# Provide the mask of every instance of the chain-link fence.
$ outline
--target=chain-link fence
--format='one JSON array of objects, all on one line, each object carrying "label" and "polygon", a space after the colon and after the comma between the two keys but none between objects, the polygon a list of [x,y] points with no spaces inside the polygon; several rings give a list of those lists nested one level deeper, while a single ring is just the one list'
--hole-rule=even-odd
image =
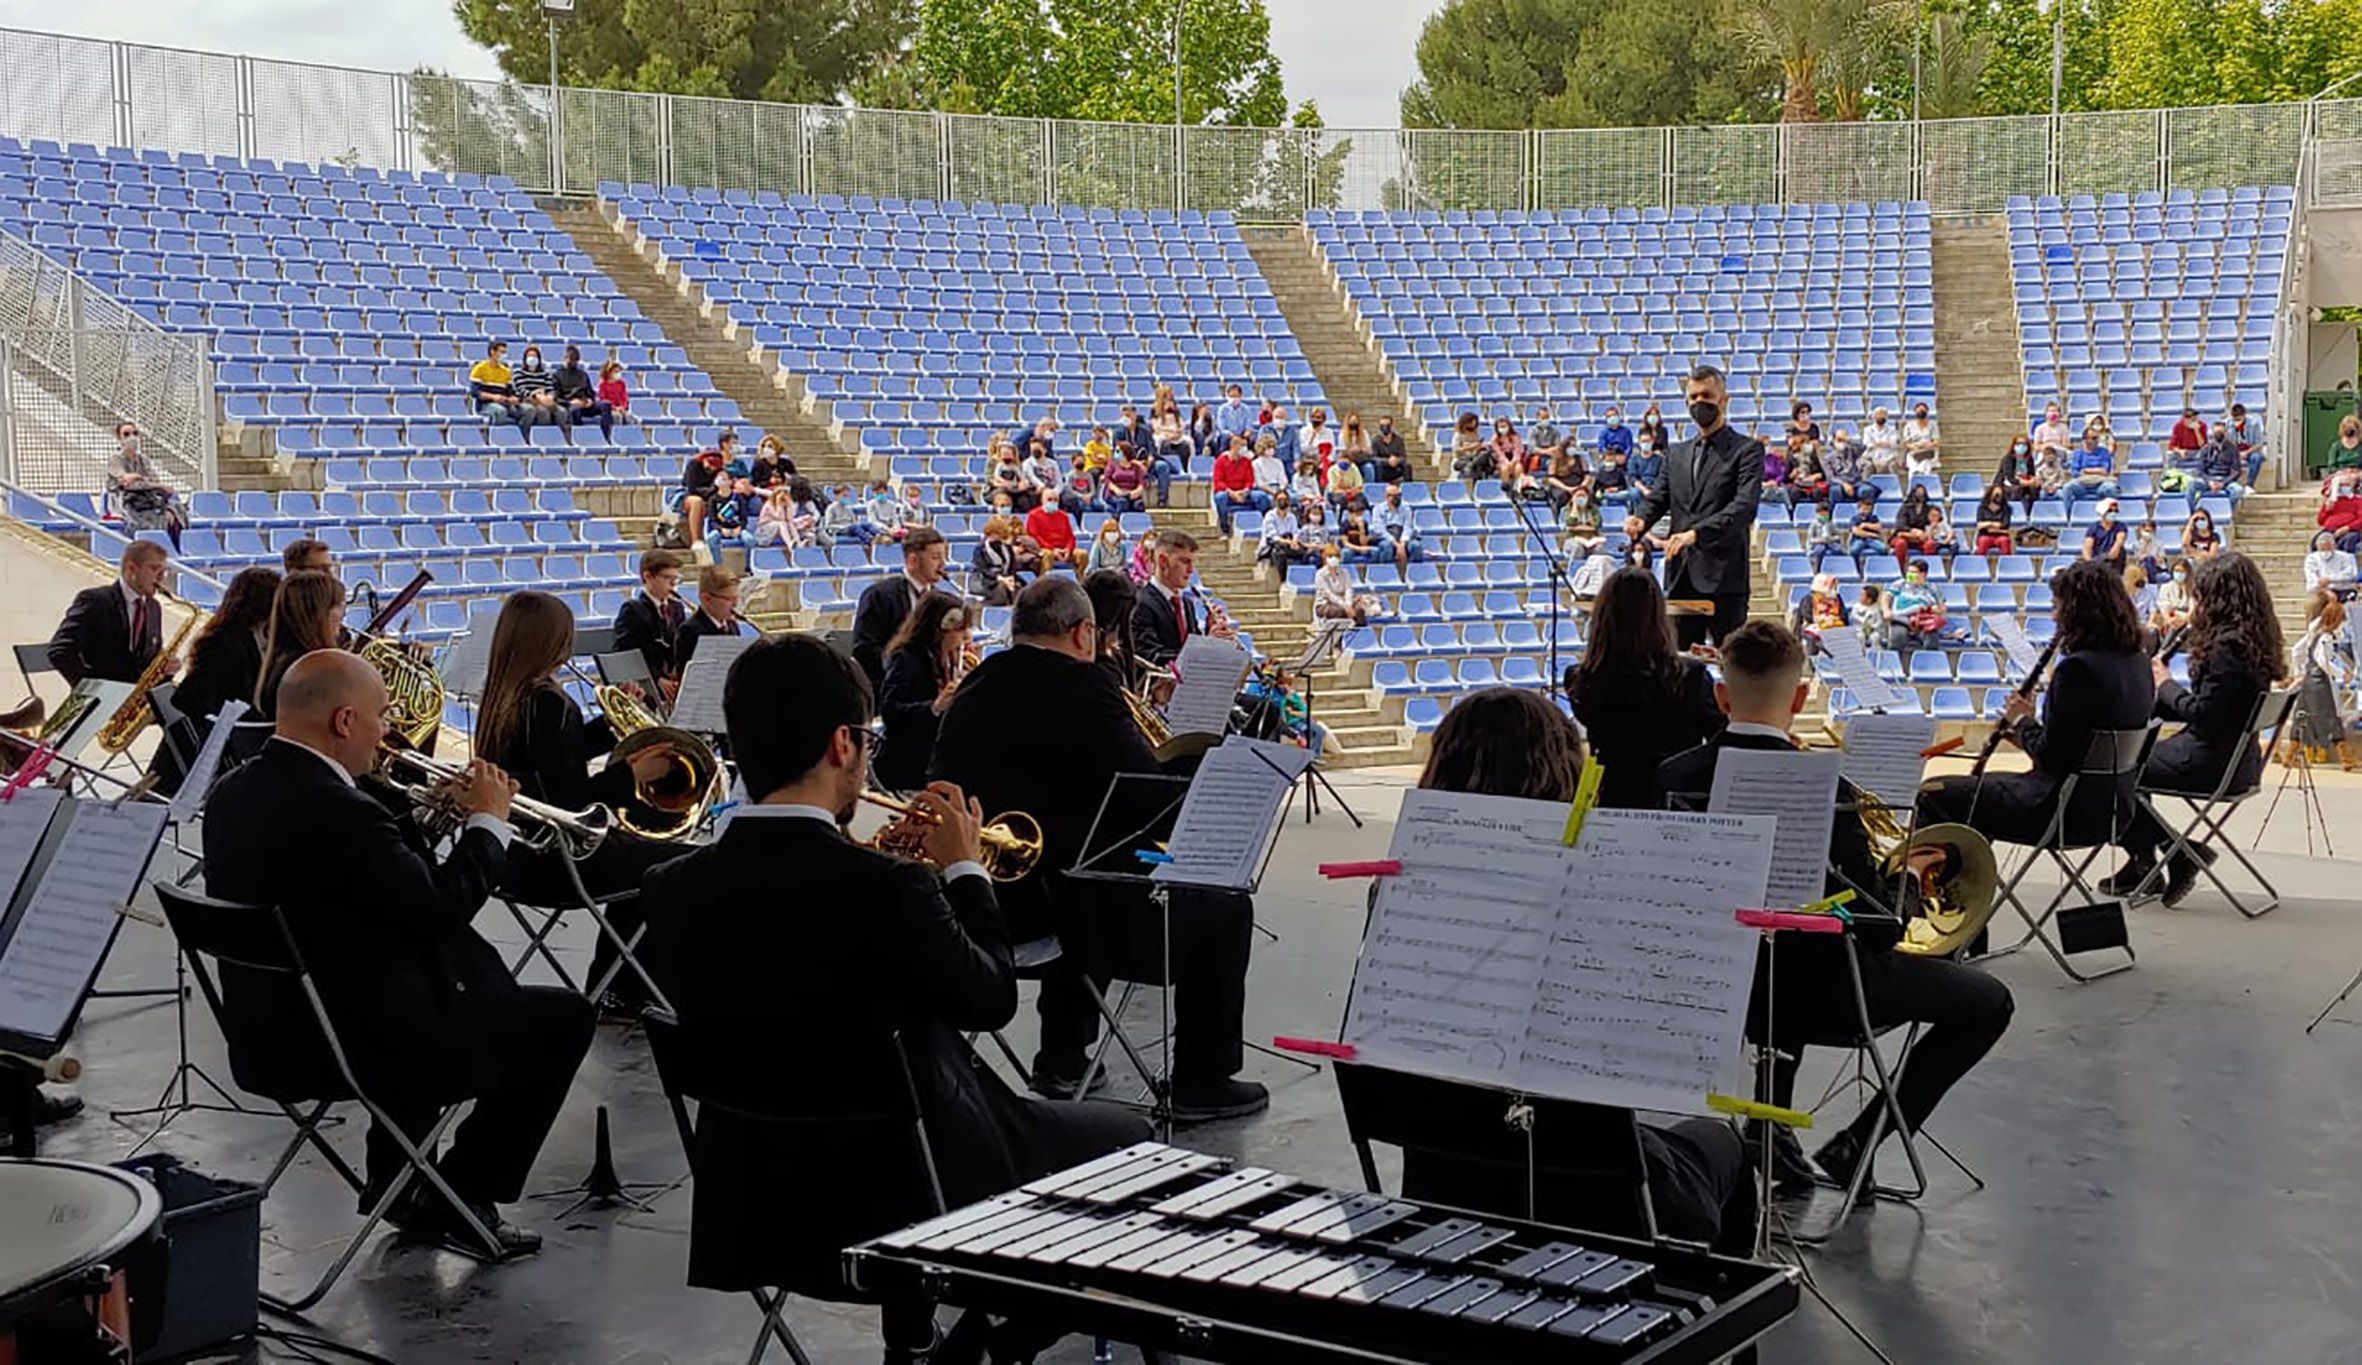
[{"label": "chain-link fence", "polygon": [[[343,69],[0,29],[0,136],[204,154],[510,176],[530,192],[588,193],[604,180],[744,190],[1140,209],[1220,209],[1250,220],[1292,220],[1310,209],[1547,210],[1921,199],[1946,216],[1995,212],[2014,195],[2130,193],[2291,182],[2307,138],[2362,138],[2362,100],[1905,122],[1525,131],[1273,129],[1104,124],[774,104],[613,91],[565,90],[554,103],[546,86]],[[2325,164],[2319,187],[2328,194],[2341,183]]]},{"label": "chain-link fence", "polygon": [[116,442],[111,434],[119,421],[136,421],[144,434],[144,447],[167,481],[183,489],[215,486],[215,409],[211,369],[200,349],[159,329],[20,238],[0,231],[0,468],[9,482],[41,492],[99,489]]}]

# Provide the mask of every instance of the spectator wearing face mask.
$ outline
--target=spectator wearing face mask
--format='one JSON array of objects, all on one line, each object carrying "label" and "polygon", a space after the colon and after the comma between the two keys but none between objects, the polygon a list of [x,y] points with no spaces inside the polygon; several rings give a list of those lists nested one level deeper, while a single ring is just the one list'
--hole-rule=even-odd
[{"label": "spectator wearing face mask", "polygon": [[[513,376],[512,385],[519,405],[516,420],[521,429],[539,425],[559,425],[561,420],[555,393],[555,379],[545,365],[538,346],[527,345]],[[570,426],[564,433],[569,443],[572,439]]]},{"label": "spectator wearing face mask", "polygon": [[2112,497],[2099,501],[2097,520],[2087,528],[2083,540],[2081,558],[2105,564],[2111,571],[2121,574],[2128,557],[2128,532],[2119,519],[2118,503]]},{"label": "spectator wearing face mask", "polygon": [[1628,459],[1634,451],[1634,433],[1624,422],[1620,410],[1611,406],[1603,413],[1603,425],[1596,443],[1596,452],[1603,456],[1611,452]]},{"label": "spectator wearing face mask", "polygon": [[1401,484],[1390,484],[1382,501],[1373,506],[1368,517],[1371,528],[1382,541],[1385,553],[1390,553],[1399,569],[1406,571],[1411,563],[1424,558],[1424,552],[1418,541],[1419,534],[1411,507],[1403,501]]},{"label": "spectator wearing face mask", "polygon": [[2191,471],[2199,493],[2223,496],[2236,500],[2245,496],[2248,489],[2237,481],[2241,473],[2241,463],[2228,428],[2215,432],[2198,451]]},{"label": "spectator wearing face mask", "polygon": [[2222,538],[2212,524],[2211,516],[2201,507],[2186,522],[2183,534],[2182,550],[2185,556],[2195,562],[2215,557],[2223,548]]},{"label": "spectator wearing face mask", "polygon": [[2074,452],[2067,470],[2068,480],[2061,492],[2070,508],[2082,501],[2112,499],[2119,493],[2119,487],[2114,476],[2113,453],[2102,441],[2102,432],[2095,428],[2087,428],[2081,443]]},{"label": "spectator wearing face mask", "polygon": [[1110,518],[1102,524],[1091,546],[1086,566],[1086,573],[1108,570],[1121,571],[1127,567],[1129,552],[1120,523]]},{"label": "spectator wearing face mask", "polygon": [[1404,439],[1396,429],[1392,415],[1381,415],[1375,432],[1370,440],[1370,451],[1375,467],[1370,476],[1373,481],[1394,484],[1411,479],[1413,472],[1408,460]]},{"label": "spectator wearing face mask", "polygon": [[1864,426],[1862,436],[1864,447],[1863,463],[1868,472],[1874,474],[1901,474],[1903,465],[1900,434],[1884,406],[1873,409],[1871,421]]},{"label": "spectator wearing face mask", "polygon": [[2209,429],[2195,408],[2185,408],[2169,433],[2167,449],[2175,465],[2186,470],[2194,470],[2198,461],[2198,454],[2208,441]]},{"label": "spectator wearing face mask", "polygon": [[565,348],[563,362],[552,374],[556,402],[562,424],[570,434],[573,427],[585,422],[597,422],[604,438],[612,440],[613,410],[597,396],[591,375],[583,365],[578,347],[570,345]]},{"label": "spectator wearing face mask", "polygon": [[1907,471],[1912,477],[1938,474],[1940,463],[1940,432],[1925,403],[1914,404],[1912,417],[1903,424],[1901,442]]},{"label": "spectator wearing face mask", "polygon": [[1946,620],[1941,594],[1930,581],[1927,561],[1915,558],[1909,562],[1902,577],[1891,584],[1888,591],[1889,606],[1888,623],[1890,648],[1935,648],[1940,643]]},{"label": "spectator wearing face mask", "polygon": [[2026,436],[2015,437],[2008,451],[2003,456],[1994,476],[1993,487],[2002,490],[2004,497],[2015,496],[2021,500],[2029,514],[2044,490],[2041,474],[2032,439]]},{"label": "spectator wearing face mask", "polygon": [[2074,437],[2061,408],[2055,403],[2046,406],[2044,419],[2031,433],[2033,449],[2038,457],[2047,454],[2063,464],[2071,452]]}]

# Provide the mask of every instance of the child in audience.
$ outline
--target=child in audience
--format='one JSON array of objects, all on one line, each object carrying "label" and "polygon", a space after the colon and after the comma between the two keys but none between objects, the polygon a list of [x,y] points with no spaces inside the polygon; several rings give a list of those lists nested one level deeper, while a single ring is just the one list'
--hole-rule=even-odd
[{"label": "child in audience", "polygon": [[1884,592],[1878,585],[1865,582],[1853,610],[1853,620],[1861,636],[1866,651],[1881,648],[1885,646],[1888,608]]},{"label": "child in audience", "polygon": [[819,531],[820,542],[831,547],[848,541],[866,547],[876,538],[877,528],[869,519],[866,502],[855,497],[853,489],[846,484],[831,488],[831,501],[822,515]]},{"label": "child in audience", "polygon": [[1319,471],[1317,460],[1309,456],[1303,456],[1297,461],[1294,473],[1288,488],[1290,496],[1300,509],[1321,502],[1325,495]]},{"label": "child in audience", "polygon": [[1327,495],[1333,507],[1341,512],[1366,508],[1365,477],[1358,464],[1348,459],[1337,458],[1329,461],[1326,467]]},{"label": "child in audience", "polygon": [[1847,535],[1846,547],[1858,565],[1866,556],[1877,553],[1886,548],[1888,533],[1877,513],[1875,501],[1865,498],[1859,503]]},{"label": "child in audience", "polygon": [[2163,579],[2167,571],[2167,562],[2154,517],[2143,519],[2135,534],[2131,557],[2143,572],[2147,582],[2153,584]]},{"label": "child in audience", "polygon": [[1156,531],[1152,529],[1142,534],[1133,549],[1127,569],[1128,575],[1136,586],[1146,584],[1153,575],[1158,539]]},{"label": "child in audience", "polygon": [[813,533],[817,523],[817,514],[798,504],[790,486],[780,485],[771,490],[759,513],[755,533],[755,544],[760,545],[779,545],[790,549],[800,548],[813,544]]},{"label": "child in audience", "polygon": [[903,515],[906,503],[885,478],[873,481],[867,501],[867,510],[872,524],[877,528],[879,537],[898,542],[905,536],[907,528]]},{"label": "child in audience", "polygon": [[1622,451],[1602,448],[1591,472],[1592,489],[1602,507],[1620,513],[1635,496],[1630,484],[1627,457]]},{"label": "child in audience", "polygon": [[1840,528],[1835,523],[1832,508],[1827,501],[1817,505],[1805,538],[1805,544],[1813,570],[1818,574],[1828,555],[1845,551],[1850,532],[1849,528]]},{"label": "child in audience", "polygon": [[997,506],[1005,496],[1008,504],[1007,510],[1014,513],[1029,512],[1040,500],[1040,492],[1028,477],[1013,445],[1002,442],[998,449],[998,456],[990,468],[986,485],[988,502]]},{"label": "child in audience", "polygon": [[1105,469],[1111,459],[1112,447],[1108,428],[1102,425],[1093,427],[1090,436],[1083,446],[1079,462],[1081,468],[1095,476]]},{"label": "child in audience", "polygon": [[609,408],[614,421],[621,423],[629,419],[629,392],[624,376],[624,368],[619,361],[610,358],[601,365],[597,397]]},{"label": "child in audience", "polygon": [[1799,600],[1791,616],[1791,626],[1806,645],[1809,654],[1825,653],[1822,638],[1826,633],[1844,628],[1851,623],[1834,574],[1816,573],[1806,593]]}]

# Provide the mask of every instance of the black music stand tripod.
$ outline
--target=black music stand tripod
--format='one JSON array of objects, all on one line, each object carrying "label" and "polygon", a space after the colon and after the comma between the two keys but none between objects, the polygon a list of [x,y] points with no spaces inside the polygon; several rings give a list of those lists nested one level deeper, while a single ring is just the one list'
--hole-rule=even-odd
[{"label": "black music stand tripod", "polygon": [[[1302,684],[1305,697],[1308,745],[1318,724],[1311,670],[1326,666],[1340,650],[1348,623],[1338,618],[1319,623],[1302,656],[1288,669]],[[1321,793],[1325,791],[1330,801],[1346,815],[1356,829],[1363,827],[1363,821],[1336,789],[1317,757],[1296,780],[1290,798],[1291,808],[1302,797],[1305,822],[1309,824],[1320,811]]]}]

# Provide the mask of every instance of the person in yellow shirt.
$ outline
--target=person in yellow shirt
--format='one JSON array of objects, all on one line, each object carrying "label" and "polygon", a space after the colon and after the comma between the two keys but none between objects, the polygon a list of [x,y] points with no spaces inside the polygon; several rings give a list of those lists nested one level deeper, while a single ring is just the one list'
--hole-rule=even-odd
[{"label": "person in yellow shirt", "polygon": [[513,387],[513,372],[505,362],[506,342],[492,341],[487,344],[485,357],[469,370],[468,381],[470,398],[480,416],[494,422],[508,422],[522,426],[525,410]]},{"label": "person in yellow shirt", "polygon": [[1082,450],[1082,463],[1084,471],[1096,477],[1103,473],[1110,461],[1112,449],[1108,428],[1104,426],[1095,426]]}]

